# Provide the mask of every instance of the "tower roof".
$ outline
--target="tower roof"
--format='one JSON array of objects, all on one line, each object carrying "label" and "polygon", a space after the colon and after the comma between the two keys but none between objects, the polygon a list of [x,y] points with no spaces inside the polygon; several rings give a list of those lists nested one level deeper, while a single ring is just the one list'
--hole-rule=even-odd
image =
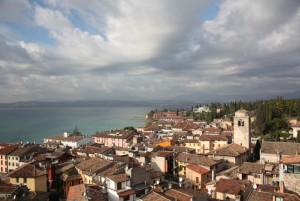
[{"label": "tower roof", "polygon": [[235,116],[240,117],[250,116],[249,115],[249,111],[246,110],[242,108],[241,109],[235,112]]}]

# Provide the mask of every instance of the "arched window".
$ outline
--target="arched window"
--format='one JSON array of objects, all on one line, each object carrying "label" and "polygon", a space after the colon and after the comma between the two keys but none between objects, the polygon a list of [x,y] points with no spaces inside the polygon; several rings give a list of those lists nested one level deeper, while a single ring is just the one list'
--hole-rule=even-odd
[{"label": "arched window", "polygon": [[244,126],[244,121],[242,120],[238,120],[238,126]]}]

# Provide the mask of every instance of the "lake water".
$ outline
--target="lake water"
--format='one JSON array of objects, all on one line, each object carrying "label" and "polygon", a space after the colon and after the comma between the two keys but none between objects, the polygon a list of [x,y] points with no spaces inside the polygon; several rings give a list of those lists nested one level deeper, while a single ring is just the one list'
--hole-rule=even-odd
[{"label": "lake water", "polygon": [[131,119],[135,117],[143,117],[152,109],[149,107],[118,107],[79,107],[57,108],[53,107],[49,108],[0,108],[0,142],[36,141],[37,143],[41,143],[44,137],[61,134],[65,132],[72,132],[77,125],[80,132],[84,134],[91,135],[98,131],[102,131],[114,129],[121,129],[127,126],[139,127],[145,125],[145,121],[136,121]]}]

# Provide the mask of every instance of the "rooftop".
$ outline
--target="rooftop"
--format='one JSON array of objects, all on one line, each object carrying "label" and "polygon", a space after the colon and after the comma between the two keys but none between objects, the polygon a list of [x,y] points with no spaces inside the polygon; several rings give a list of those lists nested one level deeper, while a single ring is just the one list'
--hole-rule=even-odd
[{"label": "rooftop", "polygon": [[250,186],[250,182],[246,181],[232,180],[220,178],[222,179],[218,180],[216,184],[215,185],[215,191],[217,192],[229,194],[234,195],[240,195],[241,191],[244,191],[249,184]]},{"label": "rooftop", "polygon": [[208,152],[207,155],[213,155],[213,154],[217,156],[229,156],[236,157],[247,152],[248,150],[248,149],[240,145],[233,143],[219,148],[215,150]]},{"label": "rooftop", "polygon": [[93,135],[93,137],[111,138],[122,139],[127,139],[133,137],[133,135],[137,134],[139,134],[132,130],[110,130],[112,131],[108,131],[98,132]]},{"label": "rooftop", "polygon": [[259,174],[263,172],[264,170],[264,166],[266,165],[259,163],[255,163],[245,162],[238,168],[238,172],[242,174],[248,174],[252,173]]},{"label": "rooftop", "polygon": [[208,173],[211,171],[198,165],[192,164],[189,165],[185,168],[187,168],[199,174],[203,174]]},{"label": "rooftop", "polygon": [[108,178],[113,181],[117,183],[120,182],[122,182],[130,180],[129,174],[128,176],[126,173],[121,173],[123,174],[111,175],[106,178]]},{"label": "rooftop", "polygon": [[39,169],[36,165],[30,164],[28,164],[20,167],[8,174],[8,177],[20,177],[35,178],[40,176],[47,175],[47,171],[40,168]]},{"label": "rooftop", "polygon": [[202,155],[193,154],[183,153],[179,153],[176,158],[178,161],[182,162],[186,162],[190,164],[194,164],[204,166],[213,166],[219,163],[219,161],[216,161],[207,157],[201,156]]},{"label": "rooftop", "polygon": [[272,154],[276,154],[280,153],[282,155],[298,155],[296,154],[300,153],[300,143],[288,142],[275,142],[263,141],[262,144],[261,149],[261,153]]},{"label": "rooftop", "polygon": [[66,141],[75,142],[79,141],[84,138],[86,137],[84,136],[71,136],[65,137],[62,133],[62,135],[51,136],[44,139],[54,140],[61,141]]}]

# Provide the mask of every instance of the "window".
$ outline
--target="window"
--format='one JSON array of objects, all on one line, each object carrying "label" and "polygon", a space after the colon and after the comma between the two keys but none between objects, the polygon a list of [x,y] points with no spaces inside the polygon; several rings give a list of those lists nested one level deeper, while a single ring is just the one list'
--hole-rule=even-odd
[{"label": "window", "polygon": [[281,197],[276,197],[275,201],[283,201],[285,200]]},{"label": "window", "polygon": [[117,183],[117,190],[122,189],[122,182],[118,182],[120,183]]},{"label": "window", "polygon": [[19,167],[19,163],[16,163],[16,166]]},{"label": "window", "polygon": [[16,177],[16,183],[19,183],[19,179],[20,178]]},{"label": "window", "polygon": [[256,178],[258,178],[259,180],[260,177],[261,176],[256,174],[255,177]]},{"label": "window", "polygon": [[23,183],[27,183],[27,178],[25,176],[23,179]]},{"label": "window", "polygon": [[238,126],[244,126],[244,121],[242,120],[238,120]]},{"label": "window", "polygon": [[196,177],[196,183],[199,183],[199,177]]},{"label": "window", "polygon": [[74,185],[72,180],[71,182],[70,180],[70,186],[73,186]]},{"label": "window", "polygon": [[290,173],[300,174],[300,165],[287,165],[287,172]]}]

